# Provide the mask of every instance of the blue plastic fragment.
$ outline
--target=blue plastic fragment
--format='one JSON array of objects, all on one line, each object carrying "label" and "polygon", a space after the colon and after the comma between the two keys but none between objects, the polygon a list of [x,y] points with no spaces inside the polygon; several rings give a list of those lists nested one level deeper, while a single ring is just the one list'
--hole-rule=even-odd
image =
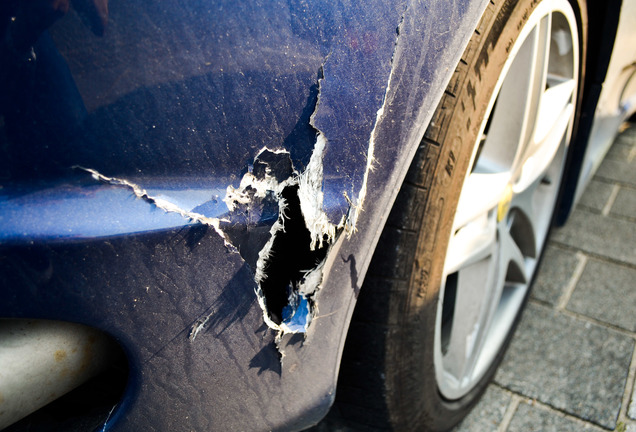
[{"label": "blue plastic fragment", "polygon": [[283,320],[282,324],[287,332],[296,333],[305,333],[309,322],[310,316],[309,303],[303,294],[298,296],[298,301],[296,307],[291,304],[288,305],[283,308]]}]

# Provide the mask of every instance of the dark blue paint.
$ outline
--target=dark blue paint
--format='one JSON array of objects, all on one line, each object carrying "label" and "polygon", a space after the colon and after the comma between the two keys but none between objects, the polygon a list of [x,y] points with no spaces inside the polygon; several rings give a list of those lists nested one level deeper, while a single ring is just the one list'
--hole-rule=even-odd
[{"label": "dark blue paint", "polygon": [[[314,116],[313,123],[325,136],[328,143],[324,158],[325,178],[335,177],[340,179],[339,190],[330,197],[340,203],[339,208],[347,208],[347,202],[344,193],[351,199],[355,199],[362,186],[368,155],[370,135],[376,121],[376,113],[382,106],[390,74],[398,31],[405,8],[405,2],[377,2],[367,3],[359,10],[349,16],[348,26],[343,28],[339,37],[342,43],[334,48],[324,66],[325,79],[321,83],[320,104]],[[333,222],[338,223],[341,215],[330,215]]]},{"label": "dark blue paint", "polygon": [[[338,360],[350,313],[376,239],[425,126],[480,15],[484,1],[452,3],[439,0],[405,2],[259,1],[110,1],[109,25],[103,38],[95,36],[73,12],[54,24],[36,45],[37,62],[8,76],[6,63],[0,64],[0,84],[12,88],[0,101],[0,316],[60,319],[87,323],[113,334],[127,350],[134,373],[125,404],[110,423],[118,430],[251,430],[300,429],[318,420],[332,402]],[[365,174],[370,132],[376,127],[376,169],[369,177],[369,194],[354,237],[340,240],[332,252],[334,259],[317,299],[322,317],[313,321],[305,343],[290,335],[280,343],[286,355],[282,365],[254,293],[254,262],[277,216],[276,203],[266,203],[244,216],[229,213],[223,199],[227,185],[237,186],[245,172],[255,169],[255,157],[263,147],[289,150],[293,168],[301,173],[310,159],[318,130],[329,140],[324,156],[324,209],[334,223],[350,209],[344,195],[356,198]],[[228,248],[213,229],[162,211],[131,194],[127,188],[99,183],[74,166],[81,165],[140,184],[147,192],[209,217],[230,217],[223,229],[233,235],[241,253]],[[376,126],[376,113],[383,103],[391,70],[395,71],[383,120]],[[188,340],[193,325],[208,318],[207,325],[194,341]],[[17,97],[33,85],[42,90],[28,100]],[[11,102],[29,101],[24,110]]]},{"label": "dark blue paint", "polygon": [[[45,241],[67,239],[85,239],[114,236],[168,229],[185,225],[189,222],[176,213],[168,213],[134,196],[128,188],[99,185],[88,179],[83,179],[72,184],[65,184],[46,189],[30,190],[22,196],[0,196],[0,203],[2,207],[0,241],[6,244],[27,241]],[[181,190],[154,188],[148,188],[149,194],[158,197],[169,195],[172,202],[187,208],[192,208],[210,217],[214,217],[227,213],[227,207],[218,194],[225,194],[225,188],[200,185],[191,185],[192,189]]]}]

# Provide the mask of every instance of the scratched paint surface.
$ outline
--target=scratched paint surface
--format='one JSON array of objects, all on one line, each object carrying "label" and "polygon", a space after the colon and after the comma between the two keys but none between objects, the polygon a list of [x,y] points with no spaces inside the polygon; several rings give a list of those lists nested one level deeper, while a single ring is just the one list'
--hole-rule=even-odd
[{"label": "scratched paint surface", "polygon": [[[287,152],[298,177],[308,170],[321,135],[321,178],[306,190],[323,192],[323,199],[312,204],[326,214],[328,224],[339,225],[350,213],[350,201],[355,205],[368,172],[370,139],[375,130],[377,169],[386,176],[368,180],[376,193],[392,179],[403,155],[411,151],[416,122],[400,123],[406,118],[419,120],[434,108],[430,94],[442,93],[445,74],[435,68],[441,64],[447,71],[478,18],[479,7],[435,2],[381,2],[354,4],[325,1],[238,2],[110,1],[109,26],[103,38],[92,35],[73,11],[56,23],[35,47],[42,65],[36,75],[41,89],[29,118],[4,119],[0,163],[0,284],[0,316],[21,316],[75,320],[107,330],[127,347],[134,375],[122,410],[116,411],[111,424],[124,430],[152,426],[162,430],[259,429],[306,426],[316,419],[332,401],[333,375],[346,310],[337,308],[351,300],[350,280],[325,289],[318,319],[306,337],[288,334],[280,343],[285,355],[282,362],[274,340],[277,334],[266,326],[255,293],[258,256],[279,216],[279,203],[248,209],[240,220],[224,200],[254,168],[255,158],[263,148]],[[90,168],[106,177],[125,180],[187,213],[167,212],[120,186],[101,181],[75,166]],[[388,201],[373,196],[361,216],[367,224]],[[192,213],[231,224],[220,224],[234,248],[214,228],[186,215]],[[352,258],[336,261],[341,275],[356,270]],[[35,123],[39,126],[13,136],[13,127]],[[446,30],[468,15],[470,23],[451,33]],[[311,380],[313,392],[303,391],[305,380]]]},{"label": "scratched paint surface", "polygon": [[[361,209],[360,193],[370,157],[370,137],[384,99],[404,3],[328,8],[326,3],[313,4],[311,12],[298,13],[300,5],[285,3],[261,9],[257,3],[233,6],[220,3],[198,7],[180,7],[170,11],[139,1],[110,11],[114,24],[99,50],[68,37],[64,25],[71,27],[70,33],[82,31],[72,16],[52,30],[60,52],[70,57],[82,55],[83,64],[69,63],[70,73],[83,100],[68,101],[87,108],[67,141],[61,158],[35,161],[42,172],[86,171],[101,183],[128,187],[134,195],[151,206],[151,211],[139,203],[121,202],[122,192],[89,185],[74,172],[76,178],[61,186],[32,191],[28,197],[6,195],[2,235],[8,243],[35,236],[45,239],[106,237],[176,227],[191,223],[211,224],[232,249],[242,251],[259,284],[275,232],[284,229],[284,219],[279,219],[281,192],[287,182],[300,183],[301,206],[312,237],[311,248],[334,241],[336,230],[343,228],[351,203]],[[264,148],[291,156],[288,174],[267,184],[256,180],[251,171]],[[150,67],[137,48],[144,41],[149,55],[166,54],[165,38],[181,43],[174,56],[166,55],[167,62]],[[105,58],[118,59],[108,76],[99,82],[85,64]],[[311,314],[301,318],[295,310],[309,310],[306,297],[291,297],[285,315],[309,324]],[[140,41],[116,19],[121,15],[134,18]],[[233,245],[222,230],[221,223],[234,233],[239,226],[244,233]],[[249,32],[238,31],[239,20],[265,23]],[[279,327],[269,317],[263,296],[259,294],[266,323],[275,330]],[[227,8],[241,9],[242,16],[223,21]],[[43,209],[56,223],[43,224],[35,209]],[[72,209],[89,217],[55,217]],[[43,147],[36,136],[23,139],[26,145]],[[259,262],[248,259],[258,252]],[[45,52],[55,47],[35,47]],[[304,288],[313,293],[317,286]],[[20,145],[15,152],[27,151]]]},{"label": "scratched paint surface", "polygon": [[[187,202],[190,210],[198,206],[206,217],[218,217],[224,213],[222,190],[229,185],[237,186],[261,147],[289,150],[298,173],[303,171],[311,156],[319,129],[327,140],[324,158],[325,208],[334,224],[349,210],[345,194],[353,198],[360,190],[366,168],[369,137],[384,96],[400,19],[405,7],[404,3],[352,5],[334,5],[327,1],[309,4],[289,2],[269,3],[267,8],[257,2],[243,4],[196,2],[187,5],[138,1],[111,5],[111,27],[104,38],[92,37],[75,16],[68,15],[51,30],[58,50],[65,56],[73,81],[65,85],[78,88],[81,99],[66,96],[66,105],[84,105],[86,113],[68,124],[66,133],[46,135],[39,131],[22,139],[21,146],[9,149],[0,167],[12,179],[45,177],[68,178],[70,166],[79,165],[94,169],[105,175],[127,179],[151,191],[158,190],[168,199]],[[25,210],[21,215],[7,201],[11,217],[6,222],[12,229],[0,234],[6,237],[17,236],[36,224]],[[87,236],[91,223],[68,230],[62,222],[39,234],[47,238]],[[109,214],[104,210],[101,235],[122,234],[138,229],[120,220],[118,227],[108,226]],[[171,222],[153,221],[146,229],[165,229]],[[40,189],[33,203],[49,204]],[[68,190],[62,192],[69,199],[83,192]],[[52,112],[37,112],[35,116],[50,117]],[[65,138],[63,143],[51,142],[58,135]],[[97,206],[109,199],[102,195],[97,200]],[[319,95],[318,78],[324,76]],[[12,189],[2,191],[10,199]],[[121,199],[112,197],[113,204]]]}]

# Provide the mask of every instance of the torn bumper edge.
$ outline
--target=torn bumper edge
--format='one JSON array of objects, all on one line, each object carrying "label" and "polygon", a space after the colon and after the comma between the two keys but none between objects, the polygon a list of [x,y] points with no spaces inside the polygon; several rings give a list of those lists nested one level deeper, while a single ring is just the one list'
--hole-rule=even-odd
[{"label": "torn bumper edge", "polygon": [[[349,238],[355,232],[358,215],[362,212],[367,191],[366,187],[369,173],[373,168],[376,130],[383,117],[391,86],[393,75],[393,64],[396,55],[402,19],[396,30],[395,48],[391,60],[392,64],[382,104],[376,114],[376,119],[369,139],[366,167],[362,186],[355,201],[348,200],[350,207],[349,212],[336,224],[332,223],[323,208],[324,201],[323,186],[323,158],[328,142],[326,137],[314,124],[313,119],[320,106],[320,91],[314,112],[309,123],[316,131],[316,140],[309,163],[301,174],[295,168],[287,178],[279,179],[267,166],[264,174],[257,178],[252,171],[246,173],[241,180],[238,189],[229,184],[224,200],[230,212],[236,211],[239,205],[249,205],[255,200],[262,200],[272,194],[278,204],[279,212],[277,220],[270,229],[270,237],[258,254],[254,278],[257,285],[256,292],[258,302],[263,312],[264,322],[281,336],[287,333],[305,333],[312,320],[315,308],[309,298],[319,290],[323,275],[324,259],[313,268],[307,270],[299,285],[298,290],[289,290],[288,304],[283,309],[282,321],[279,325],[271,319],[261,285],[267,276],[265,270],[277,234],[285,229],[285,217],[286,203],[281,194],[286,187],[297,186],[301,210],[305,225],[310,234],[310,250],[333,244],[338,234],[344,230]],[[93,169],[77,166],[75,168],[86,171],[96,180],[110,184],[129,188],[135,196],[169,213],[176,213],[190,221],[212,226],[228,248],[233,252],[239,251],[221,227],[221,222],[230,222],[226,219],[210,218],[198,213],[183,209],[164,199],[151,196],[145,189],[127,180],[106,176]],[[197,320],[190,331],[189,338],[193,341],[205,327],[212,315]],[[263,147],[254,158],[255,163],[264,152],[289,155],[289,151]],[[319,88],[325,78],[319,78]]]}]

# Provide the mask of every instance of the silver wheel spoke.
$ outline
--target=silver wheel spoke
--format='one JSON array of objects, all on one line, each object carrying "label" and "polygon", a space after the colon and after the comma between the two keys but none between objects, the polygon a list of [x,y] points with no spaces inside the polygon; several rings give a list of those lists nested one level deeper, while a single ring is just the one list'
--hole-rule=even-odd
[{"label": "silver wheel spoke", "polygon": [[524,189],[546,172],[548,167],[554,158],[559,147],[568,130],[573,113],[573,106],[570,102],[572,95],[574,82],[569,81],[553,89],[559,94],[550,94],[546,101],[544,96],[540,118],[544,118],[542,127],[538,129],[534,139],[541,139],[533,143],[520,166],[519,178],[517,182],[520,189]]},{"label": "silver wheel spoke", "polygon": [[[478,342],[480,333],[482,333],[485,322],[489,319],[487,308],[475,306],[478,305],[487,306],[493,294],[492,288],[497,277],[497,260],[497,256],[491,256],[485,259],[465,267],[459,274],[457,280],[457,295],[455,305],[455,313],[462,318],[453,321],[447,352],[444,359],[446,371],[459,381],[463,380],[469,375],[475,360],[475,346]],[[495,255],[499,254],[495,250]]]},{"label": "silver wheel spoke", "polygon": [[[532,35],[532,61],[530,69],[531,79],[529,84],[526,108],[524,115],[524,134],[521,138],[520,143],[520,150],[517,155],[518,159],[525,160],[530,147],[532,146],[532,138],[537,127],[542,97],[546,86],[547,68],[550,44],[550,40],[551,14],[542,19]],[[529,39],[526,43],[530,42],[530,37]]]},{"label": "silver wheel spoke", "polygon": [[457,230],[474,220],[486,216],[488,212],[497,206],[511,178],[508,172],[490,174],[486,173],[473,173],[468,176],[461,193],[454,221],[454,230]]},{"label": "silver wheel spoke", "polygon": [[448,258],[445,263],[445,273],[448,274],[454,273],[460,269],[482,260],[493,254],[496,241],[496,221],[492,212],[483,214],[481,218],[474,220],[457,231],[455,235],[451,237],[449,248],[452,253],[448,254]]},{"label": "silver wheel spoke", "polygon": [[549,46],[546,35],[549,30],[549,20],[547,16],[541,21],[541,25],[534,28],[520,48],[497,97],[497,103],[492,116],[491,123],[487,139],[491,142],[483,150],[477,165],[478,170],[482,164],[487,171],[503,171],[515,165],[517,161],[524,153],[534,131],[542,91],[545,87],[546,77],[546,60]]},{"label": "silver wheel spoke", "polygon": [[[503,290],[509,279],[514,283],[527,283],[524,256],[505,225],[502,221],[497,228],[498,238],[482,259],[465,266],[458,272],[456,292],[455,313],[462,318],[453,322],[448,348],[444,358],[447,372],[458,381],[465,380],[473,375],[481,353],[487,340],[492,337],[492,324],[495,320]],[[501,338],[506,336],[502,333]]]},{"label": "silver wheel spoke", "polygon": [[[537,120],[537,126],[535,130],[534,143],[541,143],[545,141],[549,133],[555,129],[560,122],[562,122],[562,118],[571,116],[572,104],[572,96],[575,89],[575,81],[571,79],[559,82],[554,78],[555,83],[542,94],[540,109]],[[560,128],[558,130],[564,131],[566,129]]]}]

